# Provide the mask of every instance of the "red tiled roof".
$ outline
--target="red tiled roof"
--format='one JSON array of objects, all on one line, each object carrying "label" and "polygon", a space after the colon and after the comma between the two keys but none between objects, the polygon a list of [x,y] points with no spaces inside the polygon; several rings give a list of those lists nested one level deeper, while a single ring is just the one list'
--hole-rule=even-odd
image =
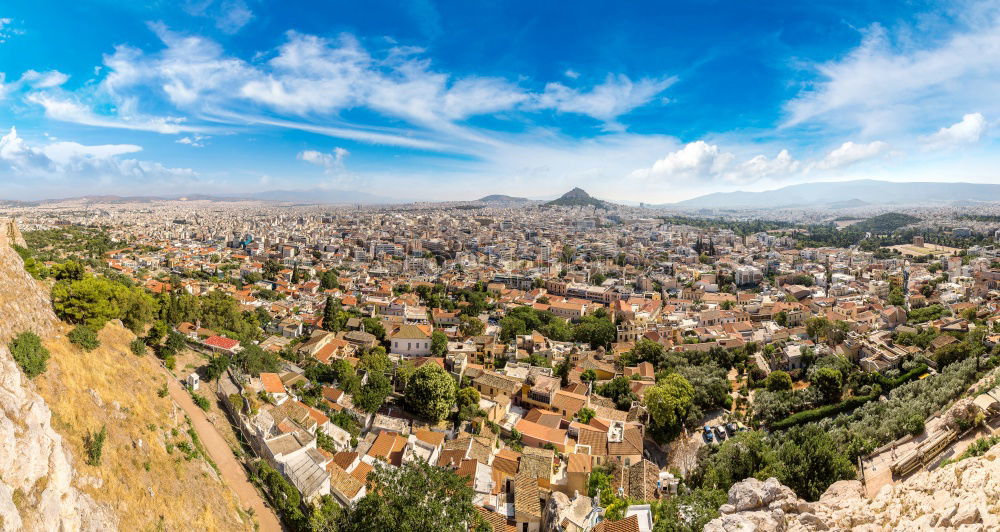
[{"label": "red tiled roof", "polygon": [[232,349],[239,345],[239,342],[236,340],[219,336],[211,336],[204,341],[205,344],[210,346],[215,347],[222,349]]}]

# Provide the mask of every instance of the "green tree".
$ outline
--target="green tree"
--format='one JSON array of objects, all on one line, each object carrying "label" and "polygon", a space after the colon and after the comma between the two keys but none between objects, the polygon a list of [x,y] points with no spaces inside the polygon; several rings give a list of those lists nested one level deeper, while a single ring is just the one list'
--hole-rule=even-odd
[{"label": "green tree", "polygon": [[774,392],[792,389],[792,381],[790,376],[786,371],[777,370],[768,375],[765,381],[765,387],[770,391]]},{"label": "green tree", "polygon": [[787,430],[783,436],[781,445],[777,449],[777,458],[781,465],[779,480],[790,487],[801,497],[810,501],[818,500],[830,485],[837,481],[854,479],[856,475],[855,466],[843,450],[836,445],[826,430],[813,423]]},{"label": "green tree", "polygon": [[28,378],[32,379],[45,371],[47,366],[47,361],[50,355],[47,349],[42,346],[40,339],[34,332],[21,332],[7,345],[13,358]]},{"label": "green tree", "polygon": [[627,377],[619,376],[606,383],[599,386],[595,390],[597,394],[608,398],[615,402],[616,408],[624,411],[628,411],[633,403],[637,398],[635,394],[631,391],[631,382]]},{"label": "green tree", "polygon": [[462,335],[467,336],[477,336],[483,334],[485,327],[482,321],[477,318],[464,315],[460,317],[460,322],[459,329]]},{"label": "green tree", "polygon": [[584,407],[578,411],[576,416],[578,420],[582,423],[587,424],[597,414],[592,408]]},{"label": "green tree", "polygon": [[894,287],[890,292],[887,300],[890,305],[899,306],[903,306],[905,303],[905,297],[901,287]]},{"label": "green tree", "polygon": [[381,407],[392,390],[392,385],[388,378],[382,373],[369,373],[367,381],[354,396],[354,400],[356,405],[366,412],[371,413],[377,412]]},{"label": "green tree", "polygon": [[359,368],[371,373],[385,374],[390,373],[393,368],[392,362],[389,358],[383,346],[376,346],[369,350],[362,355],[359,364]]},{"label": "green tree", "polygon": [[422,531],[438,530],[459,531],[468,530],[469,525],[476,522],[476,511],[472,501],[473,491],[466,478],[458,475],[450,470],[430,465],[419,460],[394,468],[379,464],[369,475],[367,495],[357,502],[353,509],[344,511],[339,523],[341,532],[381,530]]},{"label": "green tree", "polygon": [[362,319],[362,323],[365,331],[375,336],[379,342],[384,342],[386,338],[386,333],[384,325],[376,318],[367,317]]},{"label": "green tree", "polygon": [[320,282],[322,290],[333,290],[339,288],[338,272],[332,269],[324,272],[320,275]]},{"label": "green tree", "polygon": [[465,387],[458,391],[456,396],[456,400],[458,408],[458,415],[460,420],[469,420],[476,416],[479,412],[480,393],[474,387]]},{"label": "green tree", "polygon": [[448,352],[448,340],[446,335],[442,332],[438,330],[432,332],[431,341],[431,352],[434,356],[443,357]]},{"label": "green tree", "polygon": [[674,373],[668,375],[646,391],[644,401],[652,421],[653,428],[664,434],[674,434],[678,432],[694,400],[694,390],[690,383],[680,374]]},{"label": "green tree", "polygon": [[268,259],[263,265],[262,272],[263,278],[269,280],[275,280],[279,271],[282,269],[282,265],[272,259]]},{"label": "green tree", "polygon": [[727,502],[727,493],[722,490],[718,490],[698,488],[688,493],[679,495],[660,502],[655,509],[656,518],[653,530],[657,532],[700,532],[708,522],[719,516],[718,508]]},{"label": "green tree", "polygon": [[205,366],[204,373],[205,380],[210,381],[215,381],[223,374],[230,364],[230,358],[226,355],[217,355],[210,360],[209,364]]},{"label": "green tree", "polygon": [[595,316],[586,316],[574,327],[573,336],[573,340],[579,342],[588,343],[594,349],[603,346],[606,350],[611,348],[611,344],[615,341],[617,334],[617,329],[613,322],[607,318],[603,318]]},{"label": "green tree", "polygon": [[774,450],[768,442],[764,433],[760,431],[746,431],[724,441],[714,453],[700,460],[698,467],[692,474],[690,479],[693,484],[705,488],[727,491],[734,483],[750,477],[763,478],[776,475],[778,471],[776,467],[777,460]]},{"label": "green tree", "polygon": [[455,403],[456,389],[455,381],[437,364],[429,363],[421,366],[414,372],[407,385],[405,394],[406,404],[411,411],[424,418],[434,422],[438,422],[447,416],[451,408]]},{"label": "green tree", "polygon": [[311,532],[338,532],[338,522],[342,517],[342,508],[331,495],[323,495],[310,513],[308,523],[308,530]]},{"label": "green tree", "polygon": [[69,260],[67,261],[56,265],[51,268],[51,275],[57,280],[64,280],[77,281],[83,279],[86,272],[84,266],[75,260]]},{"label": "green tree", "polygon": [[269,351],[265,351],[255,344],[243,346],[242,350],[233,356],[232,362],[235,367],[245,374],[253,376],[257,376],[263,372],[276,372],[279,367],[279,360],[277,355]]},{"label": "green tree", "polygon": [[824,402],[829,403],[833,403],[840,400],[843,386],[843,379],[840,371],[831,367],[822,367],[813,372],[811,379],[811,383],[823,396]]},{"label": "green tree", "polygon": [[323,305],[323,329],[329,331],[335,332],[341,330],[341,324],[338,318],[342,309],[339,301],[333,299],[333,296],[326,296],[326,305]]},{"label": "green tree", "polygon": [[121,311],[114,296],[114,283],[104,278],[87,277],[80,280],[73,281],[67,280],[59,281],[52,287],[51,296],[55,313],[62,319],[71,323],[79,324],[84,323],[97,327],[102,327],[106,322],[119,316]]}]

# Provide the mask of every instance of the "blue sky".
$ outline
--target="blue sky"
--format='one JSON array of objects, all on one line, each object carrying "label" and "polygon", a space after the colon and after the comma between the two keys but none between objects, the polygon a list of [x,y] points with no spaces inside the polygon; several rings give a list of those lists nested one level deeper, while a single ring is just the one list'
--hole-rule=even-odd
[{"label": "blue sky", "polygon": [[353,190],[404,200],[466,200],[493,192],[547,198],[579,185],[598,197],[622,201],[668,202],[722,190],[759,190],[808,181],[858,179],[1000,182],[996,131],[1000,101],[1000,2],[536,2],[334,1],[192,0],[149,2],[11,0],[0,8],[0,198],[30,199],[95,194],[231,193],[314,188]]}]

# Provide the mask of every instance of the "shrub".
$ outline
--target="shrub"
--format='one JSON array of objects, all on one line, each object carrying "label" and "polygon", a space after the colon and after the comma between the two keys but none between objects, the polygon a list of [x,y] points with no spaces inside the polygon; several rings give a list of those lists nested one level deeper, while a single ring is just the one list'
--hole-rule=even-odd
[{"label": "shrub", "polygon": [[87,463],[92,466],[100,466],[103,448],[107,436],[106,425],[103,425],[100,431],[96,431],[92,433],[88,432],[84,439],[84,443],[87,456]]},{"label": "shrub", "polygon": [[147,350],[145,342],[139,338],[135,338],[130,344],[130,348],[133,354],[137,356],[144,356]]},{"label": "shrub", "polygon": [[74,344],[79,346],[85,351],[91,351],[101,345],[97,335],[97,331],[92,327],[84,325],[79,325],[72,330],[68,336],[69,340]]},{"label": "shrub", "polygon": [[31,379],[41,374],[46,370],[49,353],[41,344],[40,338],[34,332],[22,332],[7,345],[14,359],[28,378]]},{"label": "shrub", "polygon": [[192,391],[191,395],[194,402],[198,407],[207,412],[210,408],[210,403],[208,399],[201,395],[197,393]]}]

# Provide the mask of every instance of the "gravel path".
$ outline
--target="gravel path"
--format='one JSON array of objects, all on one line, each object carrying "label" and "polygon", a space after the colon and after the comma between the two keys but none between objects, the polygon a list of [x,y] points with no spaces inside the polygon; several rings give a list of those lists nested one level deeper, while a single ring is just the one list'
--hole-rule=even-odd
[{"label": "gravel path", "polygon": [[172,376],[168,374],[168,387],[170,395],[189,417],[203,445],[219,469],[226,482],[236,493],[243,508],[253,508],[255,518],[259,524],[259,530],[263,532],[280,532],[282,528],[279,520],[274,512],[265,502],[255,487],[250,483],[245,469],[233,454],[228,444],[214,426],[208,420],[204,412],[193,401],[186,389]]}]

